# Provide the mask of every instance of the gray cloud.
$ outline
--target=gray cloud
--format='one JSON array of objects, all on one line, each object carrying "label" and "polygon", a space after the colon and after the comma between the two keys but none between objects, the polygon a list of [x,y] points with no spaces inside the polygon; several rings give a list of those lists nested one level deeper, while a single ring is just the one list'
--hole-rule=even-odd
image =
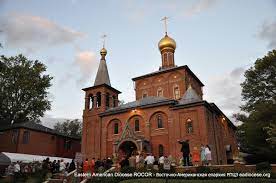
[{"label": "gray cloud", "polygon": [[81,76],[77,79],[77,83],[80,84],[82,84],[87,81],[92,79],[91,77],[93,73],[97,70],[99,62],[98,62],[96,58],[95,53],[94,53],[90,51],[79,51],[75,56],[74,66],[75,64],[78,68],[80,72],[79,76]]},{"label": "gray cloud", "polygon": [[205,100],[206,98],[209,102],[213,102],[216,103],[227,116],[230,117],[235,113],[239,112],[239,105],[240,107],[242,103],[241,96],[241,88],[240,83],[244,81],[244,76],[245,68],[241,67],[237,68],[236,68],[229,73],[223,74],[223,75],[211,78],[208,79],[205,88]]},{"label": "gray cloud", "polygon": [[202,12],[203,11],[204,11],[212,7],[216,4],[217,0],[199,0],[198,2],[194,4],[191,8],[186,11],[185,14],[187,16],[191,16]]},{"label": "gray cloud", "polygon": [[71,63],[66,71],[60,79],[59,77],[58,84],[60,86],[65,86],[70,81],[75,81],[77,85],[78,88],[84,84],[88,81],[92,81],[92,76],[96,71],[98,67],[99,62],[97,60],[94,52],[90,51],[86,51],[76,50],[76,52],[73,63]]},{"label": "gray cloud", "polygon": [[259,37],[264,40],[268,41],[268,47],[271,48],[276,48],[276,20],[269,22],[265,22],[262,27],[260,32],[259,33]]},{"label": "gray cloud", "polygon": [[6,16],[0,17],[0,26],[2,30],[2,34],[5,40],[5,47],[18,48],[26,49],[28,51],[34,51],[38,50],[42,48],[64,44],[72,43],[77,39],[85,36],[85,34],[80,32],[75,31],[66,27],[61,26],[47,19],[38,16],[26,15],[15,14],[11,14]]}]

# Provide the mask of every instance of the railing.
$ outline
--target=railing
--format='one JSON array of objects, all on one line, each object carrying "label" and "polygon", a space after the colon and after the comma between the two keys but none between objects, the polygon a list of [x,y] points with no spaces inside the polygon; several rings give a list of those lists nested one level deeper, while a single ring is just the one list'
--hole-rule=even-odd
[{"label": "railing", "polygon": [[75,178],[74,175],[77,171],[76,169],[72,171],[66,175],[62,175],[61,173],[59,178],[49,178],[45,181],[42,183],[49,183],[58,181],[62,181],[66,180],[67,183],[71,183],[73,182]]},{"label": "railing", "polygon": [[[115,170],[115,167],[111,167],[111,168],[105,171],[104,173],[109,173],[111,171]],[[86,183],[88,180],[88,178],[85,179],[79,183]]]}]

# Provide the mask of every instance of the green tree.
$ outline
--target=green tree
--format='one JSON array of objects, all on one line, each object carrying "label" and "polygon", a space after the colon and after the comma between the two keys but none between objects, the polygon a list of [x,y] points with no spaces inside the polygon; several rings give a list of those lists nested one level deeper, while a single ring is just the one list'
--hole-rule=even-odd
[{"label": "green tree", "polygon": [[5,57],[3,54],[0,58],[0,120],[1,124],[8,124],[24,122],[31,120],[34,121],[38,121],[38,118],[43,116],[44,112],[50,109],[51,105],[48,99],[48,93],[47,91],[51,85],[50,81],[53,79],[49,75],[45,74],[46,66],[42,63],[37,60],[33,61],[28,59],[24,56],[20,55],[13,57]]},{"label": "green tree", "polygon": [[269,138],[265,139],[271,144],[272,147],[276,146],[276,125],[275,123],[273,124],[269,124],[271,125],[265,128],[267,131]]},{"label": "green tree", "polygon": [[73,120],[67,120],[64,122],[57,122],[59,123],[55,124],[54,129],[59,132],[65,135],[80,137],[81,137],[82,131],[82,126],[81,122],[77,119]]},{"label": "green tree", "polygon": [[243,123],[239,128],[238,134],[240,139],[241,147],[242,150],[254,154],[256,159],[263,160],[267,160],[271,162],[275,162],[276,158],[275,154],[276,154],[275,144],[270,141],[275,139],[275,131],[272,133],[273,126],[275,130],[276,118],[276,50],[273,50],[261,59],[257,59],[253,67],[249,68],[245,73],[245,81],[241,84],[242,88],[242,97],[245,102],[245,104],[241,107],[242,113],[236,115],[236,119],[243,122]]}]

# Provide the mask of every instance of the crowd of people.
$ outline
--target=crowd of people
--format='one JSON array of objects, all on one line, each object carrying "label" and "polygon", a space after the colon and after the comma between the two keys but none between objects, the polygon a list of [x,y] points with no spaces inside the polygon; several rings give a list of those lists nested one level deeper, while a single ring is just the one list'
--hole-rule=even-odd
[{"label": "crowd of people", "polygon": [[147,153],[146,155],[138,152],[139,153],[134,153],[129,157],[125,156],[124,155],[119,163],[119,164],[121,168],[130,167],[141,169],[140,168],[154,169],[152,168],[157,169],[163,166],[165,159],[167,159],[167,157],[165,156],[161,156],[160,158],[156,158],[158,157],[152,155],[152,153]]},{"label": "crowd of people", "polygon": [[46,159],[42,161],[42,169],[53,174],[58,173],[62,173],[64,174],[72,171],[76,169],[76,165],[74,159],[69,163],[70,162],[65,163],[63,159],[59,160],[50,161],[49,158],[46,158]]},{"label": "crowd of people", "polygon": [[179,164],[174,160],[170,154],[168,157],[160,154],[160,157],[153,156],[152,153],[145,153],[133,152],[130,156],[124,155],[119,158],[113,157],[109,157],[102,160],[93,158],[90,160],[87,159],[80,164],[76,163],[73,158],[70,163],[68,162],[66,163],[63,159],[51,161],[48,157],[41,162],[23,163],[18,161],[15,163],[11,163],[6,170],[6,174],[13,177],[26,176],[30,174],[34,173],[38,171],[42,171],[45,175],[49,173],[53,174],[58,173],[65,175],[69,172],[71,172],[77,168],[81,169],[83,173],[91,173],[95,172],[104,171],[110,169],[114,164],[122,168],[129,167],[139,168],[156,169],[164,168],[164,166],[174,166],[178,165],[191,166],[197,166],[201,165],[203,166],[210,165],[212,160],[211,149],[209,145],[201,145],[200,149],[194,146],[192,151],[190,151],[189,141],[187,140],[185,141],[178,141],[182,146],[181,151],[184,155],[178,159],[180,159]]},{"label": "crowd of people", "polygon": [[42,170],[42,164],[38,162],[27,163],[23,163],[19,161],[18,161],[10,164],[6,169],[6,174],[7,176],[18,177],[23,175],[24,176],[28,176],[30,174],[36,173],[37,171]]},{"label": "crowd of people", "polygon": [[6,175],[11,177],[14,180],[18,180],[18,179],[23,177],[27,177],[38,172],[43,176],[45,176],[50,173],[52,175],[56,173],[60,173],[65,174],[72,171],[76,168],[74,160],[74,158],[71,163],[65,163],[63,159],[59,160],[50,161],[50,160],[51,159],[47,158],[42,161],[43,162],[36,161],[28,163],[21,162],[19,161],[11,163],[6,169]]},{"label": "crowd of people", "polygon": [[156,168],[163,168],[164,164],[171,166],[183,165],[184,166],[206,166],[211,165],[212,160],[211,149],[209,145],[201,145],[201,146],[200,150],[198,147],[193,147],[193,148],[192,152],[191,150],[190,152],[189,141],[179,141],[180,144],[182,144],[181,151],[184,155],[178,159],[181,160],[177,163],[174,158],[170,155],[168,156],[160,155],[159,158],[155,156],[152,155],[152,153],[146,153],[148,154],[143,153],[135,152],[130,156],[122,156],[121,160],[119,162],[120,167],[130,167],[141,168],[145,167],[149,169]]},{"label": "crowd of people", "polygon": [[[211,149],[209,145],[204,145],[202,143],[200,149],[199,149],[195,146],[192,151],[190,151],[189,140],[185,140],[187,141],[177,141],[182,145],[181,150],[183,156],[181,159],[181,163],[182,161],[184,166],[191,166],[196,165],[194,166],[205,165],[211,165],[212,160]],[[180,164],[181,166],[182,164],[182,163]]]},{"label": "crowd of people", "polygon": [[83,173],[93,173],[95,172],[107,170],[111,168],[113,164],[113,160],[109,157],[108,158],[104,158],[103,160],[92,158],[93,159],[89,161],[87,158],[84,162],[83,162],[81,166],[82,166]]}]

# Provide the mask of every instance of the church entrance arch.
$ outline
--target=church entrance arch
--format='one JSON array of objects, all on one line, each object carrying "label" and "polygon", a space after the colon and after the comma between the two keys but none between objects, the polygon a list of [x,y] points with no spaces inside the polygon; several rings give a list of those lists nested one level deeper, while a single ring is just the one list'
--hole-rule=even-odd
[{"label": "church entrance arch", "polygon": [[131,156],[133,152],[137,152],[138,147],[137,147],[136,143],[132,142],[134,141],[127,140],[119,144],[118,149],[118,150],[119,157],[125,156],[129,157]]}]

